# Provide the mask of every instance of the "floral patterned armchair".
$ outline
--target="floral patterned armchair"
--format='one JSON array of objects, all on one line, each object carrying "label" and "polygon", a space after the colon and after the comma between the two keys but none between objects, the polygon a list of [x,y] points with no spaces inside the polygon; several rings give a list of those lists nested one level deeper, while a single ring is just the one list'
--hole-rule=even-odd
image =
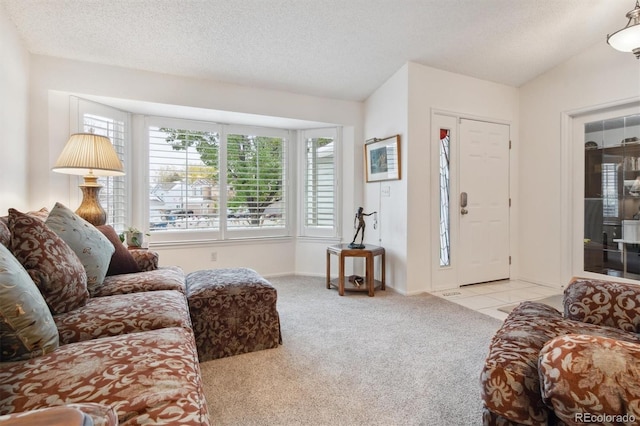
[{"label": "floral patterned armchair", "polygon": [[640,302],[640,285],[620,283],[609,281],[574,278],[564,291],[564,315],[549,306],[535,302],[523,302],[511,312],[492,340],[481,376],[482,396],[484,405],[483,420],[484,425],[570,425],[593,424],[640,424]]}]

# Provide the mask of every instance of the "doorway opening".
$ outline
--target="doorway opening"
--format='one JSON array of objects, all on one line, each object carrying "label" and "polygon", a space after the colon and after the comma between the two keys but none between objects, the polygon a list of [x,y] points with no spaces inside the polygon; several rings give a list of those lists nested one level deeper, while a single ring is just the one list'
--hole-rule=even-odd
[{"label": "doorway opening", "polygon": [[598,279],[605,279],[613,277],[620,281],[636,282],[640,279],[639,238],[635,239],[633,234],[640,218],[640,181],[640,166],[636,160],[640,155],[640,132],[640,97],[600,106],[565,112],[562,119],[562,138],[561,163],[565,166],[561,182],[562,257],[563,277],[567,281],[576,276]]},{"label": "doorway opening", "polygon": [[584,233],[583,237],[584,251],[584,271],[605,275],[634,279],[640,279],[640,113],[594,120],[584,123]]}]

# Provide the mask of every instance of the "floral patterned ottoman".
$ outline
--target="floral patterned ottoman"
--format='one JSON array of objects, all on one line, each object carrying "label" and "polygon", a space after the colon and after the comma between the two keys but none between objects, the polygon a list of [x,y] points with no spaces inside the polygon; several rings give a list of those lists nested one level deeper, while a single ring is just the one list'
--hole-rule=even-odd
[{"label": "floral patterned ottoman", "polygon": [[244,268],[224,268],[192,272],[186,276],[187,298],[200,362],[250,352],[278,347],[282,343],[280,329],[279,315],[276,308],[277,292],[273,286],[252,269]]}]

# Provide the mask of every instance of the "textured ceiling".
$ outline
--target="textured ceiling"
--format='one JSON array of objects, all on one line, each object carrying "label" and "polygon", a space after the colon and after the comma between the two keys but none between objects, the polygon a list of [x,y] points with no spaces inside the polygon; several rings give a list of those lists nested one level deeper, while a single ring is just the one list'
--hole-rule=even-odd
[{"label": "textured ceiling", "polygon": [[631,0],[111,0],[0,0],[24,41],[27,48],[32,53],[279,90],[350,100],[363,100],[408,61],[517,87],[597,43],[605,43],[605,36],[626,25],[625,14],[635,6]]}]

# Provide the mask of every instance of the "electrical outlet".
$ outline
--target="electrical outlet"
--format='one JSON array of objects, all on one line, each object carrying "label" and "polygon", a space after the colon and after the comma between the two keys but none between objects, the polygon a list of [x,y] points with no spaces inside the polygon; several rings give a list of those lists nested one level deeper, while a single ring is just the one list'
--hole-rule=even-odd
[{"label": "electrical outlet", "polygon": [[216,262],[217,260],[217,252],[211,252],[211,254],[210,258],[212,262]]}]

